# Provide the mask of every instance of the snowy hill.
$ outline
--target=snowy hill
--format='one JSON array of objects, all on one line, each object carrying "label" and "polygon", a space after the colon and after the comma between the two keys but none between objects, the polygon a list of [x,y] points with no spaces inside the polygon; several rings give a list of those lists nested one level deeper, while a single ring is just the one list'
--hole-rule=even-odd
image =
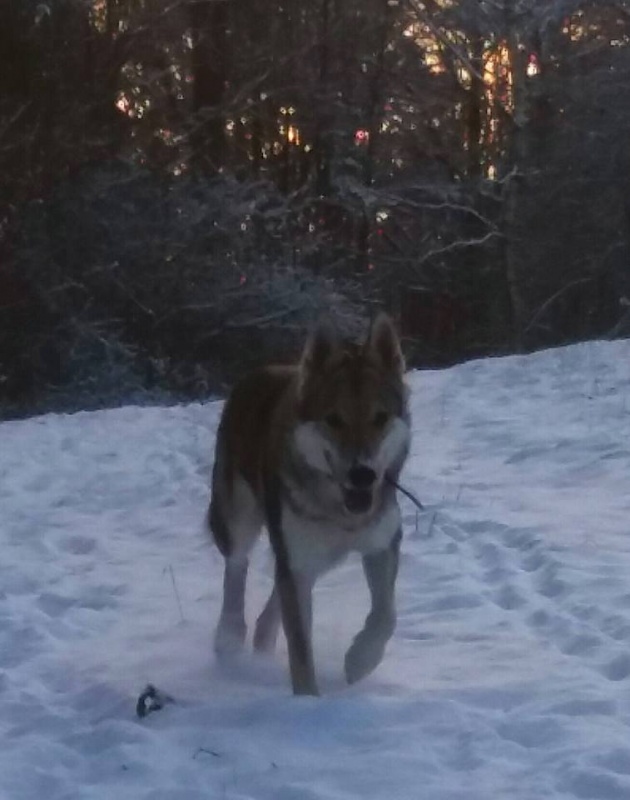
[{"label": "snowy hill", "polygon": [[[342,682],[343,653],[368,609],[359,563],[349,562],[322,580],[315,594],[316,656],[323,699],[291,697],[284,648],[270,661],[257,661],[248,653],[231,673],[220,672],[210,651],[221,588],[221,560],[202,530],[218,405],[118,410],[0,424],[0,799],[5,800],[246,800],[384,800],[525,800],[630,798],[630,342],[584,344],[529,356],[479,361],[441,372],[416,373],[412,377],[414,441],[404,481],[428,506],[422,516],[402,497],[406,525],[399,588],[399,626],[382,666],[368,679],[348,689]],[[148,680],[174,696],[177,702],[139,722],[134,715],[136,697]],[[252,575],[250,621],[269,585],[272,563],[262,547]]]}]

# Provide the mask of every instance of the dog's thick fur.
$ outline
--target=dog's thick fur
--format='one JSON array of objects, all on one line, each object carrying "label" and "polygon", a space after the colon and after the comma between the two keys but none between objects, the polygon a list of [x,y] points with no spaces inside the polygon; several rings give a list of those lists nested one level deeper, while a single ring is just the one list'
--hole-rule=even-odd
[{"label": "dog's thick fur", "polygon": [[410,434],[403,361],[398,338],[389,317],[378,315],[363,346],[341,341],[328,326],[320,326],[307,342],[300,364],[294,367],[267,367],[239,382],[226,402],[217,437],[209,521],[216,542],[225,559],[223,604],[214,644],[219,657],[241,647],[245,638],[244,599],[249,553],[263,525],[267,527],[275,557],[275,588],[256,623],[254,648],[265,651],[274,647],[281,620],[288,642],[291,678],[294,694],[317,694],[311,639],[311,598],[313,585],[317,577],[353,550],[361,554],[371,598],[371,610],[345,657],[345,675],[351,683],[370,673],[379,664],[395,626],[394,586],[397,574],[401,527],[394,485],[408,453]]}]

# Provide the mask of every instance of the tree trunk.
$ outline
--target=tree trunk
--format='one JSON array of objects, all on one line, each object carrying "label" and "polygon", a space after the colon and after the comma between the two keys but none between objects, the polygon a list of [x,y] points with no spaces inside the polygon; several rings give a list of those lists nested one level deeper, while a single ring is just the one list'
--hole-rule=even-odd
[{"label": "tree trunk", "polygon": [[222,108],[228,73],[227,68],[229,24],[229,0],[195,0],[189,4],[192,35],[192,59],[193,87],[192,100],[194,120],[190,138],[192,152],[191,161],[194,168],[203,173],[210,174],[219,172],[224,164],[226,152],[225,121]]},{"label": "tree trunk", "polygon": [[[385,57],[390,27],[390,8],[388,0],[383,0],[381,7],[381,14],[377,29],[377,38],[375,52],[375,61],[370,86],[368,117],[369,118],[367,151],[365,157],[363,178],[366,187],[371,187],[374,180],[375,164],[378,138],[383,117],[383,99],[386,82],[385,71]],[[370,210],[364,206],[358,226],[356,253],[357,267],[360,272],[370,269],[370,257],[369,238],[371,233],[372,223]]]},{"label": "tree trunk", "polygon": [[526,254],[528,235],[524,225],[524,209],[527,202],[528,184],[527,176],[529,147],[527,67],[528,52],[516,30],[510,13],[506,10],[508,35],[507,39],[512,77],[512,120],[509,135],[509,151],[503,175],[503,224],[506,284],[510,303],[509,315],[512,322],[512,345],[517,350],[523,349],[528,317],[527,294],[529,275],[529,260]]},{"label": "tree trunk", "polygon": [[317,130],[315,140],[316,193],[323,197],[330,195],[330,173],[332,153],[330,124],[331,118],[329,107],[330,101],[328,82],[329,75],[330,45],[329,41],[331,0],[322,0],[319,51],[319,105],[317,119]]},{"label": "tree trunk", "polygon": [[471,76],[471,83],[468,93],[468,98],[466,118],[466,136],[468,152],[468,177],[475,179],[480,178],[483,171],[481,142],[482,130],[482,106],[484,102],[483,61],[483,52],[484,44],[481,35],[475,33],[471,41],[471,62],[473,69]]}]

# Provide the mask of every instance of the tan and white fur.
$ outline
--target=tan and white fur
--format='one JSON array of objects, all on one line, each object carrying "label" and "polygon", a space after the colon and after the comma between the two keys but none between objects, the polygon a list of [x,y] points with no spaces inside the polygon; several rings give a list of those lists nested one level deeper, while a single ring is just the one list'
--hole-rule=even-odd
[{"label": "tan and white fur", "polygon": [[312,588],[318,577],[353,551],[361,554],[372,605],[362,630],[356,636],[345,657],[345,675],[350,684],[369,674],[380,663],[396,622],[394,590],[398,567],[401,532],[400,514],[394,486],[409,450],[410,430],[403,360],[397,335],[390,319],[382,313],[373,323],[365,343],[360,345],[340,340],[328,325],[319,326],[308,340],[298,366],[264,368],[238,383],[226,403],[217,436],[209,521],[216,542],[225,559],[223,603],[215,639],[215,649],[220,658],[242,647],[246,633],[244,598],[250,552],[263,526],[267,527],[275,558],[275,586],[255,626],[254,647],[260,651],[273,650],[281,622],[287,639],[293,693],[318,695],[312,651]]}]

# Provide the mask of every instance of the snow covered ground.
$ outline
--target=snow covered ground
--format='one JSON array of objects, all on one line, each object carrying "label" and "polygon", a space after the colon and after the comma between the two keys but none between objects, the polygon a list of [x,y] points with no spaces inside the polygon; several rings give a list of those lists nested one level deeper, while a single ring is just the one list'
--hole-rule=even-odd
[{"label": "snow covered ground", "polygon": [[[585,344],[524,357],[477,361],[450,370],[413,374],[414,453],[403,478],[428,507],[421,517],[404,497],[405,535],[399,587],[399,627],[381,668],[367,680],[347,689],[342,680],[343,653],[366,612],[367,599],[358,562],[349,562],[325,578],[316,592],[316,652],[323,698],[291,697],[283,648],[272,660],[257,661],[248,653],[231,672],[220,671],[212,656],[211,639],[219,607],[222,560],[206,539],[202,526],[219,404],[163,409],[137,407],[0,424],[0,800],[247,800],[542,800],[630,798],[630,342]],[[136,697],[149,680],[178,701],[140,721],[134,715]],[[261,547],[252,575],[250,620],[269,585],[270,557]]]}]

